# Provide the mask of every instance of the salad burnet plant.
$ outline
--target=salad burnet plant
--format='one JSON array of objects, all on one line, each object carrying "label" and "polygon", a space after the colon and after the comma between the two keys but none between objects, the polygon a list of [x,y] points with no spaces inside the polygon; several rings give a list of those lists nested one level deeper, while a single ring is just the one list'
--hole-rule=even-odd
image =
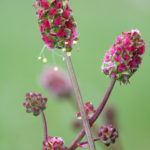
[{"label": "salad burnet plant", "polygon": [[[63,57],[64,62],[65,61],[71,83],[71,85],[68,78],[64,73],[56,72],[59,70],[55,67],[54,71],[45,72],[41,78],[44,86],[48,88],[53,92],[55,96],[60,97],[66,97],[71,95],[73,89],[78,109],[77,117],[81,119],[83,127],[80,132],[75,138],[69,146],[66,145],[61,137],[53,137],[50,135],[48,135],[46,118],[44,112],[46,108],[47,98],[43,97],[41,93],[30,92],[26,94],[25,102],[23,104],[26,109],[26,113],[33,113],[34,116],[42,115],[44,128],[44,137],[43,146],[42,150],[74,150],[79,147],[83,148],[87,147],[91,150],[96,150],[95,142],[100,141],[106,146],[108,146],[115,142],[119,135],[117,129],[113,125],[109,124],[105,126],[101,126],[97,134],[97,138],[94,138],[91,128],[101,114],[115,85],[116,81],[118,81],[122,84],[127,84],[132,76],[138,69],[142,62],[143,55],[145,51],[145,42],[142,38],[139,30],[133,30],[122,32],[120,36],[118,36],[112,46],[106,51],[101,68],[102,72],[106,75],[110,77],[110,82],[106,91],[97,109],[95,109],[91,102],[84,103],[73,66],[71,59],[71,52],[73,49],[73,47],[79,40],[77,32],[77,24],[74,18],[72,10],[69,4],[69,0],[36,0],[33,5],[34,9],[35,8],[41,35],[42,39],[44,42],[44,46],[41,55],[46,47],[51,51],[55,52],[55,49],[59,49]],[[81,141],[85,134],[87,141]],[[47,62],[47,58],[43,58],[43,62]],[[67,83],[65,87],[62,84]],[[52,78],[47,78],[48,75]],[[40,54],[39,59],[42,58]]]}]

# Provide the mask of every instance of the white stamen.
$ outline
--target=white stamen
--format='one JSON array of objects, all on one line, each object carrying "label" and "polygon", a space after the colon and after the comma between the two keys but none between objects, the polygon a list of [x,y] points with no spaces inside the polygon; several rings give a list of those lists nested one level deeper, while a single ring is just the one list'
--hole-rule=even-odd
[{"label": "white stamen", "polygon": [[66,52],[66,48],[63,48],[62,51],[65,52]]},{"label": "white stamen", "polygon": [[56,65],[54,68],[54,71],[58,71],[58,67]]},{"label": "white stamen", "polygon": [[42,55],[44,51],[47,46],[45,45],[44,45],[40,53],[40,57]]},{"label": "white stamen", "polygon": [[65,42],[66,46],[68,43],[69,42]]},{"label": "white stamen", "polygon": [[78,43],[77,41],[73,41],[73,43],[74,45]]},{"label": "white stamen", "polygon": [[71,56],[71,52],[67,52],[67,55],[68,57]]},{"label": "white stamen", "polygon": [[41,60],[42,57],[40,56],[39,55],[38,60]]},{"label": "white stamen", "polygon": [[43,63],[47,63],[48,62],[47,58],[43,58]]}]

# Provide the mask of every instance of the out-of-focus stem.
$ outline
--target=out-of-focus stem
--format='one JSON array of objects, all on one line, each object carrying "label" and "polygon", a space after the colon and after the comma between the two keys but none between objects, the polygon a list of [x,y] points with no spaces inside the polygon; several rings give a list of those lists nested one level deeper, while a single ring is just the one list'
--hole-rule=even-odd
[{"label": "out-of-focus stem", "polygon": [[45,140],[46,140],[48,136],[47,133],[47,124],[44,112],[42,111],[41,113],[43,121],[44,130],[44,134]]},{"label": "out-of-focus stem", "polygon": [[89,149],[91,150],[95,150],[95,144],[94,144],[92,135],[89,123],[89,121],[85,112],[84,105],[82,97],[78,83],[74,70],[72,63],[71,58],[66,55],[66,53],[64,53],[65,60],[69,74],[72,84],[74,90],[75,98],[76,96],[76,101],[78,105],[78,108],[81,114],[83,125],[83,126],[85,130],[86,137],[88,142]]},{"label": "out-of-focus stem", "polygon": [[[96,111],[90,120],[90,126],[94,125],[93,124],[97,119],[101,113],[104,108],[104,106],[105,106],[110,95],[115,84],[116,80],[113,78],[112,77],[108,87],[102,100]],[[82,129],[78,135],[74,140],[70,146],[69,145],[69,150],[73,150],[82,138],[84,137],[85,133],[84,129]]]}]

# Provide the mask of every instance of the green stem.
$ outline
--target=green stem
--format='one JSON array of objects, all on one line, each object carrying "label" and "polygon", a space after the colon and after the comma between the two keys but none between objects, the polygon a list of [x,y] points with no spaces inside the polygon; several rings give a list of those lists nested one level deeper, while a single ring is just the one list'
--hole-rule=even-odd
[{"label": "green stem", "polygon": [[72,84],[74,90],[75,98],[76,96],[76,101],[78,105],[78,108],[81,114],[83,125],[83,126],[85,130],[86,137],[88,142],[89,149],[92,150],[96,150],[95,145],[93,141],[93,139],[89,123],[89,121],[85,112],[84,105],[82,97],[78,83],[74,70],[72,63],[71,58],[66,55],[66,53],[64,53],[65,60],[68,70],[69,74]]}]

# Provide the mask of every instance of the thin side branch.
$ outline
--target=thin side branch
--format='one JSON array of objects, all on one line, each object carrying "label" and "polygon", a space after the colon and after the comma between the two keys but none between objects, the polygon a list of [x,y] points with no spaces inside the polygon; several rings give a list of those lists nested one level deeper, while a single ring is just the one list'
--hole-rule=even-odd
[{"label": "thin side branch", "polygon": [[44,130],[44,134],[45,140],[48,138],[47,129],[47,124],[44,112],[42,111],[41,113],[43,121]]},{"label": "thin side branch", "polygon": [[[100,115],[104,108],[104,107],[106,104],[111,93],[116,81],[114,78],[111,78],[111,80],[108,87],[102,100],[96,111],[93,116],[90,120],[90,126],[94,125],[93,124],[97,119]],[[70,146],[69,145],[69,150],[73,150],[77,147],[76,146],[84,136],[85,135],[85,131],[83,128],[78,135],[74,140]]]}]

